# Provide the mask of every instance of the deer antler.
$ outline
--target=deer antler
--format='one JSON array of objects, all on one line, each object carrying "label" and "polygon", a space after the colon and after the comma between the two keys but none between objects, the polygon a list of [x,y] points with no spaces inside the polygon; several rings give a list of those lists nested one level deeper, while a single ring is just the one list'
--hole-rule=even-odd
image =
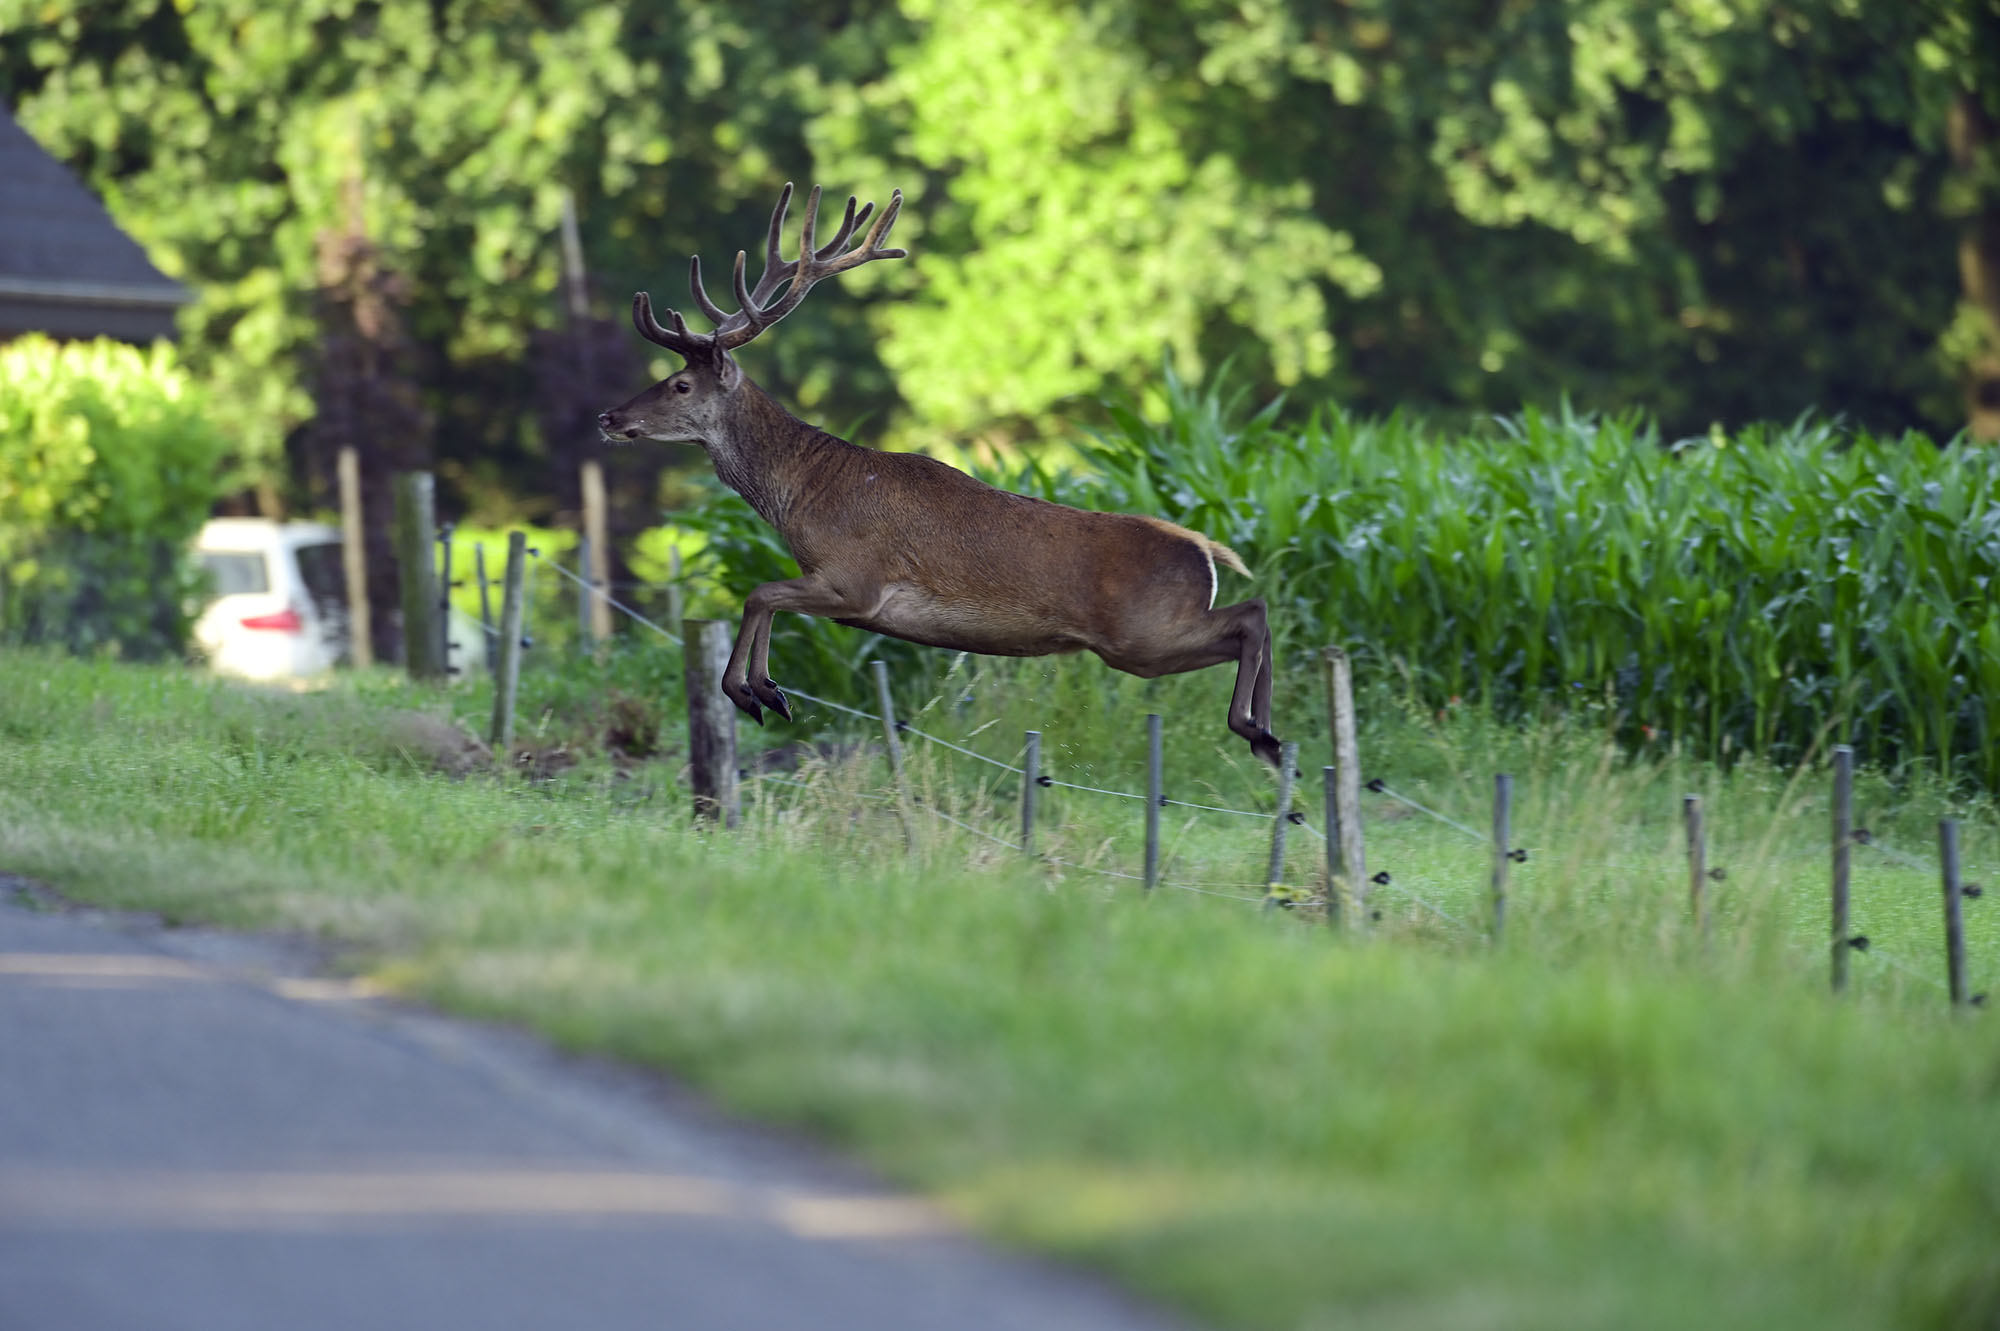
[{"label": "deer antler", "polygon": [[[900,190],[893,191],[891,201],[858,244],[846,250],[849,239],[873,212],[874,204],[861,205],[850,195],[841,226],[830,241],[815,248],[817,218],[822,192],[817,184],[809,192],[798,260],[786,261],[781,258],[781,232],[794,188],[787,182],[770,219],[763,271],[753,292],[746,284],[746,253],[739,250],[732,272],[732,285],[738,309],[726,314],[709,296],[703,285],[699,255],[690,260],[690,287],[696,305],[716,326],[710,334],[691,333],[679,312],[668,308],[666,327],[654,318],[648,292],[634,295],[634,324],[645,338],[689,358],[731,350],[744,345],[795,310],[816,282],[874,260],[905,257],[906,250],[881,248],[903,204]],[[789,283],[783,297],[773,299]]]}]

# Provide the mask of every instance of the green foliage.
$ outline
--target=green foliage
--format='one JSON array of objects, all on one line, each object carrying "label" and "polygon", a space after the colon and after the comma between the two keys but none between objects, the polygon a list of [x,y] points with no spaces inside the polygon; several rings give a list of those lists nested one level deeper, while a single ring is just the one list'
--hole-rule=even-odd
[{"label": "green foliage", "polygon": [[186,638],[188,601],[198,588],[185,551],[217,496],[224,441],[209,419],[205,402],[164,342],[146,352],[112,341],[61,344],[30,335],[0,347],[0,638],[60,643],[76,651],[110,651],[140,657],[176,654]]},{"label": "green foliage", "polygon": [[473,489],[541,492],[530,376],[517,371],[533,330],[556,322],[560,191],[575,192],[591,267],[612,308],[639,286],[680,304],[685,255],[754,247],[780,182],[813,179],[878,198],[903,185],[911,263],[879,266],[823,292],[746,358],[754,375],[809,412],[839,423],[867,415],[899,445],[1054,433],[1077,398],[1142,386],[1165,348],[1192,368],[1234,356],[1260,386],[1294,385],[1376,412],[1407,404],[1504,409],[1565,394],[1595,409],[1646,407],[1676,432],[1812,409],[1944,434],[1964,420],[1954,379],[1995,337],[1962,295],[1955,249],[1960,228],[1999,210],[1990,144],[1955,166],[1946,135],[1955,99],[1996,113],[1994,2],[1897,4],[1836,0],[1560,0],[1539,4],[1184,0],[940,5],[935,2],[614,5],[602,0],[308,0],[279,12],[256,0],[0,0],[0,92],[34,135],[86,177],[167,269],[200,293],[185,326],[191,364],[214,381],[235,443],[270,476],[286,433],[312,411],[302,388],[320,233],[346,224],[346,181],[359,179],[363,223],[410,290],[409,325],[445,471]]}]

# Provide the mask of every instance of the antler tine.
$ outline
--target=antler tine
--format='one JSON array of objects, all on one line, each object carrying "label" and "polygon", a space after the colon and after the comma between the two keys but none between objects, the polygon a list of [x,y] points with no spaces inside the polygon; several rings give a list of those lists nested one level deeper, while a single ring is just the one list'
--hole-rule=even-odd
[{"label": "antler tine", "polygon": [[792,282],[781,298],[768,303],[763,280],[755,297],[743,287],[743,256],[739,255],[736,277],[737,297],[744,308],[717,328],[715,338],[724,351],[740,347],[795,310],[817,281],[876,259],[906,257],[906,250],[880,248],[903,204],[900,190],[893,191],[890,203],[876,218],[862,242],[842,255],[839,251],[859,224],[874,210],[871,203],[857,210],[851,197],[838,235],[824,247],[815,247],[816,221],[821,192],[815,185],[809,197],[807,217],[802,230],[801,257],[781,270]]},{"label": "antler tine", "polygon": [[788,181],[783,187],[777,204],[773,211],[768,228],[765,266],[759,285],[762,286],[772,273],[784,264],[781,255],[781,232],[795,186]]},{"label": "antler tine", "polygon": [[702,281],[700,257],[696,255],[691,257],[690,272],[690,287],[695,300],[702,312],[718,329],[729,320],[730,316],[726,315],[710,298],[706,292]]},{"label": "antler tine", "polygon": [[900,212],[904,200],[900,189],[894,189],[889,204],[868,234],[864,248],[867,258],[895,258],[906,257],[907,251],[902,249],[880,250],[880,242],[886,239]]},{"label": "antler tine", "polygon": [[653,315],[649,293],[642,291],[634,294],[633,315],[635,327],[649,341],[680,353],[686,353],[697,336],[689,333],[683,320],[677,311],[668,308],[667,312],[672,328],[663,327]]},{"label": "antler tine", "polygon": [[874,208],[872,202],[862,207],[857,215],[855,196],[850,195],[846,205],[845,215],[841,226],[832,240],[818,249],[813,256],[815,262],[823,261],[840,251],[851,235],[855,226],[864,222]]},{"label": "antler tine", "polygon": [[754,299],[747,285],[746,272],[746,253],[739,250],[732,271],[732,283],[740,313],[731,317],[733,326],[736,321],[740,321],[754,330],[760,330],[763,325],[760,320],[761,308],[760,303]]},{"label": "antler tine", "polygon": [[[790,181],[783,188],[777,207],[773,211],[768,230],[765,263],[752,299],[760,309],[784,282],[792,277],[796,270],[796,265],[781,259],[781,233],[794,187]],[[809,207],[816,206],[817,190],[813,202]]]}]

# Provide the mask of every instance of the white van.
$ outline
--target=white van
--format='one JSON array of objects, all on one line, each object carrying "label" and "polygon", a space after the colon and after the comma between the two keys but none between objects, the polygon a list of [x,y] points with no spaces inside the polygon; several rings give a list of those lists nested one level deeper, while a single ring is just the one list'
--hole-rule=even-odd
[{"label": "white van", "polygon": [[[197,647],[215,671],[254,680],[286,680],[322,675],[351,658],[340,531],[324,524],[256,518],[209,519],[196,538],[194,557],[209,579],[211,600],[198,618],[192,632]],[[486,667],[488,643],[479,621],[451,607],[449,660],[459,677]]]},{"label": "white van", "polygon": [[322,524],[255,518],[224,518],[207,521],[194,544],[196,561],[210,579],[212,599],[195,622],[193,639],[214,670],[245,678],[271,681],[326,673],[346,655],[347,629],[340,532]]}]

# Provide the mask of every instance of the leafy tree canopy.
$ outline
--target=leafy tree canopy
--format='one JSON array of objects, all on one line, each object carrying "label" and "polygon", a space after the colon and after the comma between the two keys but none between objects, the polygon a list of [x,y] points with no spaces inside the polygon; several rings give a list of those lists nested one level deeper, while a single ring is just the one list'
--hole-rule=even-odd
[{"label": "leafy tree canopy", "polygon": [[88,0],[0,0],[0,91],[35,137],[79,169],[166,268],[201,293],[186,322],[187,359],[209,377],[238,448],[277,474],[284,441],[308,418],[317,236],[340,224],[357,179],[368,233],[407,277],[407,322],[444,472],[465,493],[523,494],[538,476],[530,334],[557,323],[561,193],[573,191],[605,308],[642,286],[682,304],[686,254],[754,249],[777,185],[790,178],[879,198],[902,185],[910,261],[846,278],[748,353],[753,373],[831,425],[904,440],[1032,438],[1086,395],[1147,383],[1167,349],[1191,367],[1231,355],[1261,381],[1376,409],[1405,403],[1488,410],[1567,392],[1583,404],[1656,409],[1673,429],[1818,407],[1886,428],[1954,429],[1967,418],[1966,381],[2000,351],[2000,174],[1993,143],[2000,0],[1345,0],[1026,0],[968,6],[931,0],[619,5],[596,0]]}]

